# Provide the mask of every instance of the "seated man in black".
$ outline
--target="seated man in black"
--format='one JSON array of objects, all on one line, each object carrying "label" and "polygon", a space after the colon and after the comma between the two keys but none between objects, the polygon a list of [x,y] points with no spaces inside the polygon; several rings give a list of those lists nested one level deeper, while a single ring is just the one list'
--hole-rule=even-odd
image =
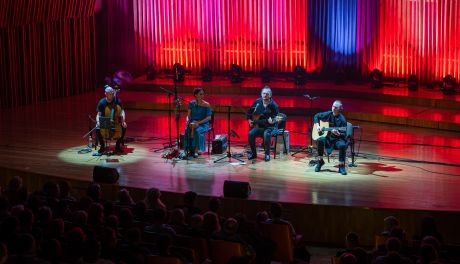
[{"label": "seated man in black", "polygon": [[[105,93],[106,97],[102,98],[99,102],[97,107],[97,111],[96,122],[97,120],[96,129],[96,134],[101,146],[98,152],[101,155],[105,150],[105,142],[101,132],[100,123],[100,117],[113,117],[113,119],[118,125],[121,130],[121,134],[118,138],[116,142],[115,152],[119,153],[123,153],[123,149],[121,147],[126,131],[127,124],[126,123],[125,114],[121,100],[115,96],[115,90],[110,86],[106,85],[105,89]],[[112,113],[112,108],[114,110]]]},{"label": "seated man in black", "polygon": [[322,112],[318,113],[314,116],[314,123],[317,124],[317,131],[322,133],[323,129],[320,125],[319,121],[329,122],[329,127],[335,127],[346,128],[342,130],[336,129],[332,129],[329,134],[325,137],[321,137],[317,139],[318,161],[314,171],[319,172],[324,164],[323,156],[325,147],[326,147],[328,153],[331,153],[335,146],[339,151],[339,172],[343,175],[347,174],[345,167],[345,161],[346,151],[348,144],[346,140],[346,130],[347,122],[345,118],[341,113],[343,106],[341,101],[337,100],[333,103],[331,111]]},{"label": "seated man in black", "polygon": [[266,86],[261,90],[261,98],[257,99],[249,109],[247,113],[247,118],[251,129],[248,134],[248,140],[251,149],[251,153],[248,157],[249,160],[255,159],[257,156],[255,142],[256,137],[263,137],[263,144],[265,152],[265,161],[270,161],[270,149],[272,133],[275,128],[275,118],[279,112],[278,104],[271,99],[272,93],[270,87]]}]

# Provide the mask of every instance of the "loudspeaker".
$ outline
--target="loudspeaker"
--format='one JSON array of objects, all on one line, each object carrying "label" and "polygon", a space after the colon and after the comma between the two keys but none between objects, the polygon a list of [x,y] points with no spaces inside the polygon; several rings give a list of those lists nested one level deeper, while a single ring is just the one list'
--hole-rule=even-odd
[{"label": "loudspeaker", "polygon": [[251,192],[251,188],[248,182],[234,181],[226,180],[223,187],[224,191],[224,197],[244,198],[248,198]]},{"label": "loudspeaker", "polygon": [[223,154],[223,153],[227,148],[227,135],[219,134],[217,135],[215,135],[215,137],[213,141],[212,142],[212,154]]},{"label": "loudspeaker", "polygon": [[118,182],[119,176],[118,171],[114,168],[99,166],[95,166],[93,170],[93,181],[97,183],[104,183],[113,184]]}]

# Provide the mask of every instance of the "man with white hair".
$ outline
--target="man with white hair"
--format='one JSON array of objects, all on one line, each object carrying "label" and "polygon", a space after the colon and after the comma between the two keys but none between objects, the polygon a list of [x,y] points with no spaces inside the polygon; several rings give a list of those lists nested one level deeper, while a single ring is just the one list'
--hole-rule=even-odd
[{"label": "man with white hair", "polygon": [[[332,129],[329,134],[325,137],[319,137],[317,140],[318,160],[315,169],[316,172],[319,172],[324,164],[325,163],[323,159],[324,149],[330,154],[335,146],[339,151],[339,172],[343,175],[347,174],[345,167],[345,162],[346,150],[348,146],[346,139],[346,130],[336,129]],[[342,128],[347,126],[347,122],[345,118],[341,113],[343,109],[343,103],[339,100],[335,100],[332,105],[331,111],[322,112],[318,113],[314,116],[314,122],[317,126],[318,132],[322,132],[324,130],[320,125],[319,121],[328,122],[330,128]]]},{"label": "man with white hair", "polygon": [[[115,96],[115,90],[111,86],[107,85],[105,87],[105,97],[100,100],[96,109],[97,113],[96,120],[96,134],[101,147],[98,152],[100,154],[104,153],[105,149],[105,142],[103,137],[101,133],[100,122],[100,117],[111,117],[112,113],[117,112],[120,115],[113,118],[118,118],[121,126],[121,136],[117,139],[116,143],[115,152],[119,153],[123,153],[123,149],[121,148],[121,144],[123,141],[127,126],[126,121],[125,114],[121,100]],[[114,112],[111,110],[115,108]]]},{"label": "man with white hair", "polygon": [[249,161],[250,160],[256,159],[257,155],[256,150],[256,137],[263,137],[263,144],[265,152],[265,161],[270,161],[270,149],[272,133],[275,128],[275,118],[279,113],[279,108],[276,102],[272,101],[272,92],[269,86],[265,86],[261,91],[261,98],[257,99],[248,110],[247,115],[248,122],[251,129],[248,134],[248,140],[251,149],[251,153],[248,157]]}]

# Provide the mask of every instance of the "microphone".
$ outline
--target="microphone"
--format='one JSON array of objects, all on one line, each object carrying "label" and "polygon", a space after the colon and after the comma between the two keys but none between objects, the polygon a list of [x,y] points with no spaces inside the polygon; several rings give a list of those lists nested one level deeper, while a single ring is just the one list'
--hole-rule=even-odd
[{"label": "microphone", "polygon": [[307,94],[304,94],[303,96],[308,99],[311,100],[315,100],[321,98],[318,96],[311,96]]},{"label": "microphone", "polygon": [[362,127],[358,126],[352,126],[353,129],[360,129]]}]

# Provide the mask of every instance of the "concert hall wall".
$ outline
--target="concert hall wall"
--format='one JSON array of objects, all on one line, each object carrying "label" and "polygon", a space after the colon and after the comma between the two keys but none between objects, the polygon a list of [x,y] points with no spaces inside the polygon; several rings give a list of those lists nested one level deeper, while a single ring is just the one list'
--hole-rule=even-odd
[{"label": "concert hall wall", "polygon": [[95,0],[67,0],[63,1],[47,0],[1,0],[0,6],[0,108],[13,108],[23,105],[83,93],[94,89],[95,80],[94,11]]},{"label": "concert hall wall", "polygon": [[[108,27],[109,32],[117,32],[109,42],[117,41],[118,49],[112,54],[107,54],[109,59],[117,60],[123,51],[134,57],[126,60],[134,60],[133,72],[141,73],[147,64],[152,64],[157,69],[170,69],[177,61],[197,74],[203,67],[208,66],[215,72],[227,71],[233,63],[241,65],[244,71],[258,71],[267,66],[270,71],[289,72],[297,65],[303,66],[310,72],[316,72],[324,76],[333,73],[339,68],[356,72],[360,76],[365,76],[375,68],[379,68],[386,76],[406,77],[413,73],[423,82],[442,79],[447,73],[459,78],[460,41],[460,0],[259,0],[110,0],[112,23]],[[127,18],[133,21],[122,21]]]}]

